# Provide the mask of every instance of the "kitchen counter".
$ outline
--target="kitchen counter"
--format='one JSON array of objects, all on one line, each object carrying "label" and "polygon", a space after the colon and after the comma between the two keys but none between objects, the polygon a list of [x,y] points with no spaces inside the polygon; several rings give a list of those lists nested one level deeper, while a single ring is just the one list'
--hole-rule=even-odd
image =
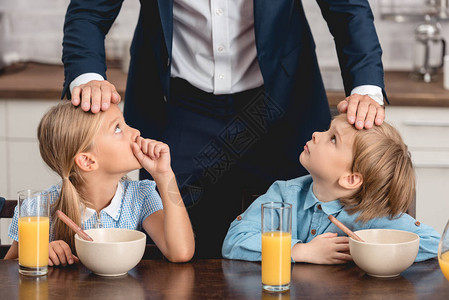
[{"label": "kitchen counter", "polygon": [[[64,77],[62,66],[38,64],[36,63],[28,63],[10,68],[0,74],[0,99],[60,99]],[[429,83],[420,82],[409,78],[409,73],[402,71],[387,71],[385,75],[386,88],[388,97],[392,106],[418,106],[441,107],[449,107],[449,91],[444,89],[442,83],[442,77],[435,82]],[[123,98],[126,85],[127,74],[118,68],[109,68],[107,74],[108,78],[116,87]],[[336,106],[340,100],[344,99],[344,93],[341,91],[327,91],[330,106]]]}]

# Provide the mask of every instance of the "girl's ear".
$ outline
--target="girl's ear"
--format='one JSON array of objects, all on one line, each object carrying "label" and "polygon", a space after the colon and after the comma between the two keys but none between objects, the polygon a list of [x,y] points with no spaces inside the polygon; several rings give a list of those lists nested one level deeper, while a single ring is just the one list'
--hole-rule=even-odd
[{"label": "girl's ear", "polygon": [[83,171],[88,172],[93,171],[98,169],[98,164],[95,158],[91,153],[84,152],[82,153],[78,153],[75,157],[75,162],[78,167]]},{"label": "girl's ear", "polygon": [[339,185],[343,188],[349,190],[353,190],[359,188],[363,183],[363,177],[360,173],[356,172],[352,173],[349,173],[340,177],[338,181]]}]

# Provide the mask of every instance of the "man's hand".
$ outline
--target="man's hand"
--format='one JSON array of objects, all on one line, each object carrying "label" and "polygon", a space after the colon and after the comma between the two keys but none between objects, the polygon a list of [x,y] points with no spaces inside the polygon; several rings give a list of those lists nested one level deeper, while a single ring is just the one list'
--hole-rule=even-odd
[{"label": "man's hand", "polygon": [[79,259],[74,255],[72,253],[70,248],[66,242],[61,240],[57,240],[49,243],[49,256],[48,265],[51,266],[58,266],[60,265],[65,266],[68,264],[72,264],[76,262],[79,262]]},{"label": "man's hand", "polygon": [[72,94],[72,98],[71,103],[75,106],[81,105],[82,110],[87,111],[91,110],[93,114],[94,113],[98,113],[100,110],[105,111],[110,107],[110,103],[118,104],[122,100],[116,89],[114,85],[109,82],[105,80],[103,81],[93,80],[89,82],[73,88]]},{"label": "man's hand", "polygon": [[308,243],[304,244],[297,243],[292,249],[292,259],[298,262],[305,262],[317,264],[342,264],[352,260],[352,258],[349,253],[349,238],[344,236],[339,236],[335,233],[328,232],[317,236]]},{"label": "man's hand", "polygon": [[340,102],[337,106],[339,113],[347,113],[347,119],[350,124],[355,124],[356,129],[362,129],[364,128],[369,129],[373,127],[373,124],[380,125],[382,124],[385,118],[385,111],[383,107],[369,96],[365,95],[353,94]]}]

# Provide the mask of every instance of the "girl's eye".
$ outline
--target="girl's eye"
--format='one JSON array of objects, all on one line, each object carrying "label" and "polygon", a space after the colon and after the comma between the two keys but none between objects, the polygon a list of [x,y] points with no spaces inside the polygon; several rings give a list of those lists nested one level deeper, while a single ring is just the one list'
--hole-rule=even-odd
[{"label": "girl's eye", "polygon": [[119,124],[117,124],[115,128],[115,133],[121,133],[122,131],[122,129],[121,129]]},{"label": "girl's eye", "polygon": [[334,145],[336,142],[336,137],[334,134],[331,138],[331,141]]}]

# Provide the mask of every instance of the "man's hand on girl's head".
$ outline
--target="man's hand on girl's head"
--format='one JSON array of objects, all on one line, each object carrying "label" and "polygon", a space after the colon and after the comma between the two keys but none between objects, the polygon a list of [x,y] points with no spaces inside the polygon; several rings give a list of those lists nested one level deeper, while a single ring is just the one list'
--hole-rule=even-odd
[{"label": "man's hand on girl's head", "polygon": [[381,125],[385,118],[385,110],[383,106],[382,106],[368,95],[353,94],[340,102],[337,106],[339,113],[347,113],[348,122],[351,124],[355,124],[356,129],[361,129],[365,128],[368,129],[372,128],[374,124],[377,125]]},{"label": "man's hand on girl's head", "polygon": [[86,111],[90,111],[93,113],[98,113],[100,110],[103,111],[107,110],[110,106],[111,103],[117,104],[122,100],[114,85],[109,82],[105,80],[92,80],[85,84],[80,85],[73,88],[72,94],[72,98],[71,103],[75,106],[81,105],[82,110]]}]

